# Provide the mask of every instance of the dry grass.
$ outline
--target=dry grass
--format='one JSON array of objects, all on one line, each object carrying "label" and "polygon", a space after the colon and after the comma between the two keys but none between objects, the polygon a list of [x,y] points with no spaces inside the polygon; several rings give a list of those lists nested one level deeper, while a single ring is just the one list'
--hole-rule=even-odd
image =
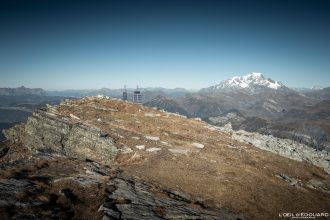
[{"label": "dry grass", "polygon": [[[98,99],[100,100],[85,100],[74,102],[82,108],[78,109],[62,106],[58,109],[61,114],[73,114],[99,127],[120,143],[132,148],[134,153],[117,157],[116,165],[129,174],[150,181],[158,183],[167,188],[176,188],[186,192],[197,198],[198,196],[206,200],[211,206],[222,207],[242,213],[251,219],[277,219],[279,212],[320,212],[329,211],[330,203],[329,194],[306,187],[307,182],[311,179],[316,179],[323,182],[329,190],[330,186],[330,177],[321,169],[306,163],[291,160],[232,140],[229,133],[209,130],[206,123],[175,116],[149,108],[114,100]],[[281,173],[300,180],[301,186],[292,186],[287,182],[277,177]],[[135,145],[143,145],[147,147],[158,147],[163,150],[156,152],[148,152],[136,149]],[[189,154],[172,154],[167,150],[171,148],[189,149]],[[88,107],[95,104],[99,107],[115,109],[119,112],[108,112]],[[143,137],[147,135],[160,137],[160,141],[149,141]],[[192,146],[194,142],[205,144],[205,149],[198,149]],[[140,140],[131,138],[139,136]],[[102,122],[97,122],[98,117]],[[162,141],[167,142],[166,146]],[[150,117],[153,113],[154,117]]]},{"label": "dry grass", "polygon": [[[166,188],[178,189],[190,194],[194,198],[203,198],[209,206],[225,208],[240,213],[251,219],[278,219],[278,212],[329,212],[330,202],[330,197],[328,193],[306,187],[310,179],[315,179],[322,182],[330,190],[330,176],[320,169],[310,164],[291,160],[259,149],[253,146],[240,143],[233,140],[230,133],[210,130],[207,123],[172,115],[153,109],[116,100],[98,99],[82,99],[57,107],[56,106],[58,117],[70,118],[70,114],[77,116],[85,123],[98,127],[114,139],[117,146],[126,145],[134,151],[129,154],[118,155],[113,166],[122,169],[125,173],[144,180],[156,183]],[[275,176],[281,173],[300,180],[299,186],[293,186],[281,178]],[[154,146],[162,149],[156,152],[149,152],[135,148],[136,145],[145,145],[146,149]],[[167,150],[174,148],[186,149],[190,152],[184,154],[174,154]],[[147,140],[144,136],[152,136],[159,137],[160,141]],[[191,145],[195,142],[205,146],[202,150]],[[74,192],[88,198],[77,187]],[[93,211],[96,206],[82,212]],[[58,186],[53,186],[54,194]],[[70,167],[74,165],[64,165]]]}]

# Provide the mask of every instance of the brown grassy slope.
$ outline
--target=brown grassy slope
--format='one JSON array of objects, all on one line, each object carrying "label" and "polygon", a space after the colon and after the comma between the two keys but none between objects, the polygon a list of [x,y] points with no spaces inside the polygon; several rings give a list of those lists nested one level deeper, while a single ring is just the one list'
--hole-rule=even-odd
[{"label": "brown grassy slope", "polygon": [[[330,211],[330,195],[326,190],[330,188],[330,177],[321,169],[304,162],[294,161],[259,149],[251,145],[242,144],[231,139],[230,133],[226,133],[210,130],[206,123],[173,115],[156,110],[116,100],[98,99],[83,99],[56,107],[60,116],[68,117],[72,114],[92,125],[99,127],[113,138],[118,146],[125,145],[131,148],[134,152],[118,157],[116,164],[127,173],[148,181],[156,182],[167,188],[176,188],[184,191],[195,197],[200,197],[207,201],[212,206],[224,207],[242,213],[251,219],[277,219],[278,212],[319,212]],[[290,185],[287,181],[276,176],[283,173],[300,181],[294,186]],[[145,145],[146,149],[153,147],[162,148],[156,152],[151,152],[136,149],[135,145]],[[322,186],[323,190],[308,187],[310,181],[318,181]],[[169,149],[187,150],[187,153],[177,154],[170,153]],[[191,145],[195,142],[206,145],[202,150]],[[144,136],[154,136],[159,137],[160,141],[147,140]]]}]

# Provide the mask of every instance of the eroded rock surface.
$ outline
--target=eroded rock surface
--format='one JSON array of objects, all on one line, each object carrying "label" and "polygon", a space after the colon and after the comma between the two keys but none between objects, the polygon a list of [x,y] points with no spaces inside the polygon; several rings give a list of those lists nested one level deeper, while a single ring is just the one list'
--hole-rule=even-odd
[{"label": "eroded rock surface", "polygon": [[208,128],[217,130],[230,132],[233,139],[244,143],[251,144],[261,149],[269,151],[280,155],[292,159],[300,161],[305,161],[313,164],[324,169],[330,175],[330,153],[327,151],[319,151],[315,149],[301,143],[288,139],[283,139],[274,137],[271,135],[265,135],[254,132],[249,132],[242,130],[236,131],[232,130],[231,125],[227,123],[227,126],[221,127],[211,126]]},{"label": "eroded rock surface", "polygon": [[120,175],[115,178],[111,184],[112,189],[106,201],[100,209],[104,212],[105,216],[103,219],[131,219],[133,220],[148,219],[152,220],[157,219],[226,219],[230,220],[231,219],[236,220],[243,219],[243,217],[225,210],[215,209],[208,207],[200,200],[194,200],[188,195],[182,192],[178,191],[162,189],[149,183],[139,181],[124,175]]},{"label": "eroded rock surface", "polygon": [[87,158],[104,161],[111,161],[116,155],[118,151],[118,148],[114,146],[113,139],[102,133],[102,132],[99,128],[84,124],[80,121],[76,121],[77,117],[70,121],[66,118],[59,118],[56,114],[46,111],[38,110],[29,118],[25,124],[18,125],[8,130],[4,131],[6,138],[12,142],[18,142],[23,144],[27,147],[32,149],[49,148],[69,156]]}]

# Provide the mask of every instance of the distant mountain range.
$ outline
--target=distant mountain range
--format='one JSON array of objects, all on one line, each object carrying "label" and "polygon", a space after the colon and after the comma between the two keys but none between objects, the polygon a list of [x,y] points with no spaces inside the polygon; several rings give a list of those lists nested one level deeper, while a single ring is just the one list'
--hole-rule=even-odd
[{"label": "distant mountain range", "polygon": [[[0,130],[8,128],[12,126],[17,123],[25,121],[32,113],[35,109],[40,108],[48,104],[58,104],[64,97],[47,96],[47,92],[40,88],[34,89],[27,88],[22,86],[17,88],[0,88]],[[2,132],[0,132],[0,142],[4,139]]]},{"label": "distant mountain range", "polygon": [[252,93],[256,90],[263,88],[274,89],[276,90],[285,88],[285,86],[281,83],[277,81],[275,81],[271,79],[267,79],[260,73],[254,73],[254,72],[244,76],[236,76],[226,80],[222,82],[217,85],[204,89],[201,90],[201,92],[214,92],[218,91],[229,90],[230,91],[239,89],[240,90],[244,89],[248,92]]},{"label": "distant mountain range", "polygon": [[[291,89],[282,83],[266,77],[260,73],[251,73],[244,76],[236,76],[213,86],[208,87],[195,92],[180,88],[172,89],[167,89],[159,87],[152,88],[139,88],[143,95],[143,104],[147,106],[156,107],[172,112],[179,113],[188,117],[198,117],[212,124],[221,126],[230,123],[233,128],[273,135],[277,137],[293,139],[317,148],[330,150],[330,87],[326,88],[314,87],[310,89]],[[123,89],[110,89],[106,88],[98,89],[54,91],[47,91],[40,89],[30,89],[23,87],[17,88],[0,88],[0,106],[8,117],[13,119],[10,112],[17,116],[17,120],[6,121],[2,120],[3,126],[7,126],[22,121],[22,117],[16,112],[20,110],[26,119],[26,110],[31,111],[48,103],[55,104],[66,97],[75,98],[87,96],[104,95],[118,98],[122,98]],[[126,89],[130,96],[135,89]],[[7,110],[12,107],[12,111]]]},{"label": "distant mountain range", "polygon": [[[274,119],[282,117],[286,112],[293,108],[303,108],[315,104],[319,101],[317,98],[297,92],[287,87],[283,84],[277,81],[270,79],[266,79],[261,73],[252,73],[245,76],[234,77],[224,81],[214,86],[202,89],[200,91],[193,93],[189,93],[183,96],[173,99],[174,101],[171,106],[176,103],[178,104],[174,108],[183,108],[189,117],[197,117],[206,118],[221,115],[233,111],[239,111],[245,115],[252,117],[255,116],[265,119]],[[167,96],[158,96],[153,100],[145,104],[148,105],[152,105],[152,103],[157,103],[161,106],[163,101],[167,102],[169,101],[163,98]],[[172,109],[166,109],[172,111]]]},{"label": "distant mountain range", "polygon": [[16,88],[0,88],[0,96],[21,96],[32,95],[36,95],[41,96],[46,95],[46,93],[43,89],[39,88],[33,89],[27,88],[23,86]]},{"label": "distant mountain range", "polygon": [[237,76],[210,87],[202,89],[195,93],[191,93],[179,98],[171,99],[169,97],[159,96],[144,104],[148,106],[157,106],[171,112],[178,112],[189,117],[198,117],[212,124],[221,126],[230,123],[235,130],[241,129],[249,131],[254,131],[265,134],[271,134],[277,137],[293,139],[309,145],[319,149],[324,149],[330,151],[330,88],[305,90],[300,92],[289,88],[282,83],[265,77],[260,73],[251,73],[244,76]]},{"label": "distant mountain range", "polygon": [[[75,90],[53,91],[45,91],[46,95],[50,96],[73,97],[78,98],[86,96],[92,96],[101,95],[119,98],[122,98],[122,95],[125,89],[124,88],[120,89],[115,89],[103,88],[101,89],[97,89]],[[140,91],[144,94],[143,96],[144,102],[150,101],[152,99],[160,95],[175,98],[183,96],[184,96],[193,92],[182,88],[168,89],[160,87],[149,87],[147,88],[139,88]],[[125,90],[129,93],[133,93],[136,89],[128,88]]]}]

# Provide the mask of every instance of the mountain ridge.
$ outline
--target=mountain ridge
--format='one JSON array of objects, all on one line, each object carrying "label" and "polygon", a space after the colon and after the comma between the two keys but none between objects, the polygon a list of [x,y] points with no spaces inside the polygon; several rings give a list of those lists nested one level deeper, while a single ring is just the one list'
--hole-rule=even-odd
[{"label": "mountain ridge", "polygon": [[204,219],[256,219],[277,219],[280,212],[284,210],[295,213],[302,209],[314,212],[323,212],[329,206],[330,200],[328,196],[330,183],[330,164],[329,155],[325,152],[318,151],[293,141],[280,139],[260,134],[233,130],[228,127],[216,127],[197,119],[190,119],[180,115],[108,97],[97,96],[74,100],[66,100],[57,105],[49,105],[35,112],[27,121],[5,131],[7,140],[0,148],[0,202],[4,208],[0,208],[0,213],[10,217],[24,218],[79,218],[94,215],[99,219],[106,218],[140,219],[144,217],[168,219]]},{"label": "mountain ridge", "polygon": [[240,89],[249,90],[253,91],[256,87],[260,87],[277,90],[277,89],[281,89],[285,87],[282,83],[273,80],[269,78],[267,79],[264,77],[262,73],[259,73],[253,72],[243,76],[235,76],[229,79],[223,81],[218,84],[201,90],[201,92],[209,92],[213,91],[213,92],[226,90],[231,89]]}]

